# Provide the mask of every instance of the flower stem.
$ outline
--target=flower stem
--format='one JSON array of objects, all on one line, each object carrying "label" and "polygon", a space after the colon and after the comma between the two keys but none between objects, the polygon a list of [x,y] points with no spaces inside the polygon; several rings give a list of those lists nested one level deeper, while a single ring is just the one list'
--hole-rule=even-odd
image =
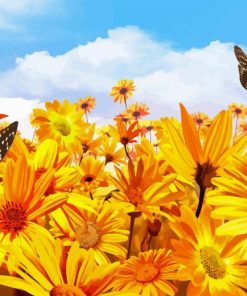
[{"label": "flower stem", "polygon": [[125,152],[127,157],[130,159],[131,159],[128,152],[127,147],[127,145],[124,145]]},{"label": "flower stem", "polygon": [[204,186],[200,186],[199,184],[200,190],[199,199],[198,206],[196,212],[196,217],[198,218],[199,216],[203,205],[204,197],[206,189]]},{"label": "flower stem", "polygon": [[133,238],[134,225],[135,219],[140,216],[141,213],[137,212],[131,212],[127,214],[130,216],[130,231],[129,236],[128,249],[126,259],[129,259],[131,251],[132,238]]},{"label": "flower stem", "polygon": [[85,109],[85,113],[87,124],[88,122],[88,118],[87,111]]},{"label": "flower stem", "polygon": [[234,136],[235,138],[237,134],[238,120],[238,114],[236,115],[236,119],[235,132]]},{"label": "flower stem", "polygon": [[124,101],[126,109],[128,108],[127,105],[126,99],[126,95],[124,93]]}]

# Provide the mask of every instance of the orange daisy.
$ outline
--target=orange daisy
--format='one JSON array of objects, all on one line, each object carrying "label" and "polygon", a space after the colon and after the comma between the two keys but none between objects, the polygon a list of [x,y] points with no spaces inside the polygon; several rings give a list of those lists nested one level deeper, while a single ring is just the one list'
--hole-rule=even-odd
[{"label": "orange daisy", "polygon": [[120,266],[119,271],[114,278],[112,285],[114,291],[124,291],[129,290],[143,296],[164,295],[175,295],[176,287],[168,280],[173,280],[177,279],[177,272],[179,265],[175,263],[171,251],[166,251],[164,248],[159,250],[152,250],[143,253],[139,253],[138,257],[133,256]]},{"label": "orange daisy", "polygon": [[115,103],[116,102],[119,101],[120,103],[124,103],[127,109],[127,105],[126,100],[131,96],[132,96],[134,89],[135,91],[135,86],[133,80],[129,80],[123,79],[125,80],[120,80],[118,81],[116,86],[112,87],[112,90],[110,94],[113,98]]}]

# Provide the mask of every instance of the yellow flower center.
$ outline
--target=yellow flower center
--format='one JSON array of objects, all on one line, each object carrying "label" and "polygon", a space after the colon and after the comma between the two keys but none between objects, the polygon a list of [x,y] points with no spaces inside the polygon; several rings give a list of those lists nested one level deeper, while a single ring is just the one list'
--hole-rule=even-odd
[{"label": "yellow flower center", "polygon": [[159,270],[155,265],[149,263],[139,266],[138,267],[136,273],[136,280],[143,283],[150,282],[154,280],[158,277],[159,273]]},{"label": "yellow flower center", "polygon": [[131,187],[128,193],[128,196],[131,203],[136,206],[139,204],[143,204],[144,200],[143,197],[143,193],[141,189],[137,187],[138,188],[135,188]]},{"label": "yellow flower center", "polygon": [[9,233],[13,232],[16,233],[23,230],[27,223],[26,209],[19,203],[7,202],[2,208],[0,211],[0,228],[1,228],[3,232],[7,232]]},{"label": "yellow flower center", "polygon": [[77,241],[80,243],[80,246],[86,249],[88,249],[95,246],[99,243],[101,237],[99,229],[93,222],[87,222],[87,226],[86,230],[85,227],[79,226],[76,228],[75,233]]},{"label": "yellow flower center", "polygon": [[86,295],[82,290],[77,287],[66,284],[62,285],[60,285],[53,288],[50,292],[50,296],[86,296]]},{"label": "yellow flower center", "polygon": [[70,125],[66,119],[62,118],[58,119],[58,120],[54,122],[54,126],[59,133],[63,136],[68,136],[70,134],[71,130],[71,129]]},{"label": "yellow flower center", "polygon": [[204,247],[204,248],[200,250],[200,256],[202,264],[207,274],[212,278],[216,279],[223,278],[225,275],[226,270],[226,266],[223,260],[218,252],[214,249],[210,247]]}]

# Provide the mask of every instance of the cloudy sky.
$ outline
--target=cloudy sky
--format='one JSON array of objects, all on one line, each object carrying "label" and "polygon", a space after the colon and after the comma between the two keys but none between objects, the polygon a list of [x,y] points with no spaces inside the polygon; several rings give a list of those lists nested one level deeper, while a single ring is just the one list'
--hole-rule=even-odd
[{"label": "cloudy sky", "polygon": [[110,118],[122,110],[120,105],[113,105],[109,92],[117,80],[125,78],[135,80],[137,91],[132,100],[147,103],[151,111],[151,118],[163,116],[178,115],[178,103],[183,102],[191,112],[200,110],[212,115],[232,102],[244,103],[247,99],[247,92],[241,87],[238,77],[237,63],[233,51],[233,45],[237,44],[247,49],[246,21],[247,1],[209,0],[151,1],[131,0],[99,1],[67,0],[0,0],[0,113],[10,114],[10,120],[18,120],[25,135],[29,135],[28,115],[34,107],[41,106],[44,101],[67,98],[72,101],[87,95],[91,95],[97,98],[97,106],[92,116],[102,122]]}]

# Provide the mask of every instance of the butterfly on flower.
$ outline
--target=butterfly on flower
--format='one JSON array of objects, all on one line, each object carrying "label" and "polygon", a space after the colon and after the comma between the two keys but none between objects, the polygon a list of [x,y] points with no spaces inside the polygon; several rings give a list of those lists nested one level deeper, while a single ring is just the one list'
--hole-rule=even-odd
[{"label": "butterfly on flower", "polygon": [[235,45],[234,48],[234,52],[237,59],[239,63],[238,67],[239,71],[239,75],[240,81],[242,86],[247,90],[247,56],[239,46]]},{"label": "butterfly on flower", "polygon": [[[2,160],[8,151],[13,142],[15,135],[17,131],[18,123],[19,122],[15,121],[8,126],[0,130],[0,161]],[[0,114],[0,120],[8,115]]]}]

